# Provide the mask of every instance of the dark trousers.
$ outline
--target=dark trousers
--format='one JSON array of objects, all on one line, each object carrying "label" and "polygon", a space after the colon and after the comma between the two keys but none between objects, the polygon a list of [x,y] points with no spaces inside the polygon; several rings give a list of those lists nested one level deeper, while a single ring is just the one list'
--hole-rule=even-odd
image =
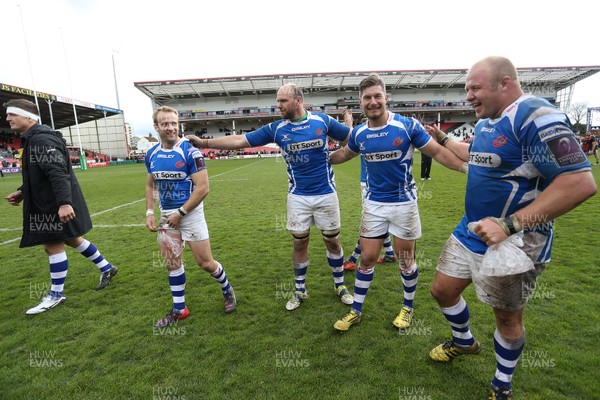
[{"label": "dark trousers", "polygon": [[421,178],[424,179],[429,179],[430,177],[431,166],[432,162],[432,158],[424,154],[421,154],[422,159],[421,160]]}]

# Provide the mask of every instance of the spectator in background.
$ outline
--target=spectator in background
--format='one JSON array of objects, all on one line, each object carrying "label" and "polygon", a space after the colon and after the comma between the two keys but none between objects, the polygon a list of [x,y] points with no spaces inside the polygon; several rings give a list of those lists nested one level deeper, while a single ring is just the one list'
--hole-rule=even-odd
[{"label": "spectator in background", "polygon": [[588,156],[594,156],[596,160],[596,164],[600,163],[599,162],[597,151],[598,143],[596,139],[592,133],[590,132],[586,132],[586,136],[585,137],[582,141],[583,142],[582,149],[586,152]]},{"label": "spectator in background", "polygon": [[26,314],[38,314],[49,310],[64,302],[66,298],[63,291],[68,268],[68,262],[64,244],[72,247],[95,264],[101,272],[99,283],[95,290],[103,289],[110,284],[119,269],[107,262],[93,244],[81,237],[92,229],[91,219],[81,190],[71,165],[67,148],[60,132],[54,131],[47,126],[38,124],[39,116],[35,103],[22,99],[14,99],[4,104],[7,115],[6,119],[13,130],[22,133],[23,153],[21,160],[23,183],[21,187],[6,197],[9,204],[16,206],[23,202],[23,232],[20,247],[28,247],[42,244],[49,257],[51,280],[51,290],[48,296],[44,297],[40,304],[26,311]]},{"label": "spectator in background", "polygon": [[421,180],[431,180],[430,173],[431,172],[432,158],[426,154],[422,152],[421,153]]}]

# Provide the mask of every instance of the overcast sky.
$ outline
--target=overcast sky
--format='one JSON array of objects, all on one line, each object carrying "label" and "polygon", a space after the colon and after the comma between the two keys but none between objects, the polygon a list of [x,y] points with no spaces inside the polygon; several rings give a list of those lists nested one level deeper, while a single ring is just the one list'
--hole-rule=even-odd
[{"label": "overcast sky", "polygon": [[[134,87],[133,82],[273,74],[356,71],[469,68],[474,62],[488,55],[501,55],[510,58],[517,67],[542,67],[599,65],[597,15],[584,0],[514,1],[490,2],[465,0],[443,1],[401,1],[309,0],[291,3],[266,0],[213,1],[41,0],[2,0],[2,21],[3,43],[0,59],[0,82],[66,97],[110,107],[118,108],[112,62],[114,56],[120,105],[138,137],[152,131],[150,99]],[[575,85],[573,102],[584,102],[591,106],[600,106],[600,73]]]}]

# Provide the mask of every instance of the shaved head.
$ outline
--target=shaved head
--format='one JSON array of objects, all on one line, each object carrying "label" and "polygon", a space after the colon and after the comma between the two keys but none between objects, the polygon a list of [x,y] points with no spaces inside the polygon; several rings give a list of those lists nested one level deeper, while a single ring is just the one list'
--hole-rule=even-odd
[{"label": "shaved head", "polygon": [[502,80],[506,76],[510,77],[514,84],[518,85],[520,88],[517,71],[512,62],[507,58],[499,56],[490,56],[481,60],[473,65],[472,69],[480,68],[488,70],[492,85],[497,86]]}]

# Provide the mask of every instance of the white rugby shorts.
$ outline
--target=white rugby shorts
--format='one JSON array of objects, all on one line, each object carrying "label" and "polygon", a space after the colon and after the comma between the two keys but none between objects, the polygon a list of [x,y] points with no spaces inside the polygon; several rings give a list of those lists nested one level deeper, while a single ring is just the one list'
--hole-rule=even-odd
[{"label": "white rugby shorts", "polygon": [[318,230],[333,230],[341,228],[339,204],[337,193],[313,196],[305,196],[292,194],[288,194],[287,209],[287,230],[293,232],[305,232],[309,231],[311,226],[315,225]]},{"label": "white rugby shorts", "polygon": [[166,220],[169,215],[174,212],[178,212],[177,209],[173,210],[162,210],[159,225],[159,229],[166,229],[168,233],[176,234],[180,233],[182,240],[190,242],[195,242],[209,239],[208,229],[203,210],[203,202],[200,205],[186,215],[182,217],[179,225],[179,229],[173,229],[167,225]]},{"label": "white rugby shorts", "polygon": [[360,236],[368,238],[382,237],[389,232],[398,238],[406,240],[414,240],[421,237],[421,226],[418,205],[416,201],[400,203],[392,203],[388,204],[364,199],[360,227]]},{"label": "white rugby shorts", "polygon": [[546,264],[535,262],[543,248],[547,238],[539,233],[527,233],[531,240],[524,240],[525,244],[522,249],[534,263],[535,269],[524,273],[499,277],[495,276],[487,276],[479,274],[484,256],[470,251],[452,234],[442,249],[436,270],[445,275],[461,279],[471,279],[475,287],[476,294],[479,300],[495,308],[507,311],[517,311],[524,307],[535,287],[537,277],[545,270]]}]

